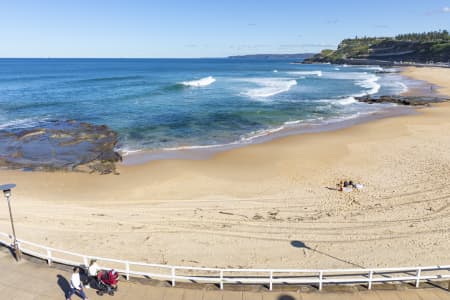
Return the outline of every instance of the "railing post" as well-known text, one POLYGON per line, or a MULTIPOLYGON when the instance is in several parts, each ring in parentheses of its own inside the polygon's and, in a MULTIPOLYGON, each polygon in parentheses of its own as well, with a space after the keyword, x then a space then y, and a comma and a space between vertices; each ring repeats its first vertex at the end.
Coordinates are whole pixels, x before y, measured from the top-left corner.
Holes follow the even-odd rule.
POLYGON ((370 270, 369 273, 368 285, 368 289, 371 290, 372 286, 373 272, 373 270, 370 270))
POLYGON ((130 272, 130 266, 129 262, 124 263, 127 265, 125 265, 126 267, 126 280, 129 280, 130 272))
POLYGON ((16 248, 17 253, 16 253, 18 261, 19 260, 20 260, 22 256, 22 252, 21 245, 20 241, 16 240, 16 244, 17 250, 16 248))
POLYGON ((47 261, 49 266, 51 266, 52 262, 52 254, 51 250, 47 248, 46 251, 47 249, 47 261))
POLYGON ((269 282, 269 290, 272 291, 273 287, 273 272, 271 269, 270 273, 269 282))
POLYGON ((320 271, 319 274, 319 291, 321 291, 323 286, 323 271, 320 271))
POLYGON ((223 270, 220 270, 220 289, 223 290, 223 270))
POLYGON ((176 272, 174 267, 171 268, 172 283, 172 287, 176 286, 175 285, 175 280, 176 272))
POLYGON ((417 269, 416 278, 416 288, 418 288, 420 283, 421 272, 421 268, 419 268, 417 269))

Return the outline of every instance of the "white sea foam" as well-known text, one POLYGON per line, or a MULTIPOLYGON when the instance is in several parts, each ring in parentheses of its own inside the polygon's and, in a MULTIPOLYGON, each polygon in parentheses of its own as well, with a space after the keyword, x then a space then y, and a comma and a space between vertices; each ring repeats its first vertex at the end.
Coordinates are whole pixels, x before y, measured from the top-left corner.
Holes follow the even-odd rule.
POLYGON ((319 121, 324 118, 318 118, 316 119, 298 120, 292 121, 288 121, 277 127, 270 128, 253 131, 241 136, 238 140, 225 144, 198 145, 188 146, 182 146, 165 148, 162 150, 168 151, 191 150, 205 150, 218 148, 233 147, 241 145, 250 144, 260 139, 271 135, 281 131, 289 127, 295 127, 296 125, 310 121, 319 121))
POLYGON ((260 130, 251 132, 248 134, 244 136, 241 136, 239 143, 249 143, 255 140, 256 139, 260 138, 273 134, 282 130, 285 129, 285 126, 279 126, 279 127, 267 129, 260 130))
POLYGON ((357 103, 357 100, 353 97, 350 96, 350 97, 343 98, 336 101, 339 104, 345 106, 345 105, 349 105, 355 103, 357 103))
MULTIPOLYGON (((356 113, 349 115, 325 119, 324 117, 320 117, 311 119, 288 121, 284 122, 281 126, 258 130, 242 135, 239 139, 229 143, 223 144, 198 145, 188 146, 182 146, 166 148, 161 149, 164 151, 197 150, 206 150, 230 148, 242 145, 257 143, 271 138, 271 135, 277 134, 289 129, 301 128, 301 126, 317 126, 336 123, 356 118, 364 114, 370 114, 371 112, 364 113, 362 112, 356 112, 356 113)), ((339 100, 342 102, 346 101, 350 102, 352 97, 339 100)), ((354 97, 352 101, 356 101, 354 97)))
POLYGON ((23 119, 19 119, 2 122, 0 125, 0 130, 6 129, 9 128, 28 128, 36 126, 39 122, 40 121, 45 121, 45 119, 37 120, 39 119, 33 118, 27 118, 23 119))
POLYGON ((283 124, 290 126, 288 125, 294 125, 304 122, 301 120, 297 120, 293 121, 287 121, 283 124))
POLYGON ((364 69, 369 70, 379 71, 383 71, 383 68, 379 66, 365 66, 364 69))
POLYGON ((140 149, 132 150, 134 149, 123 148, 119 148, 118 150, 121 154, 123 156, 131 155, 134 154, 139 153, 145 150, 140 149))
POLYGON ((324 78, 343 80, 354 80, 355 84, 367 90, 362 93, 359 93, 353 96, 362 96, 368 94, 375 94, 380 90, 381 86, 378 82, 379 77, 374 74, 366 72, 324 72, 323 75, 324 78))
POLYGON ((225 144, 198 145, 172 147, 164 148, 161 150, 168 151, 192 150, 206 150, 219 148, 234 147, 240 145, 249 144, 255 140, 275 133, 285 129, 285 126, 280 126, 280 127, 265 129, 254 131, 247 134, 241 136, 238 140, 225 144))
POLYGON ((404 93, 408 91, 408 85, 404 83, 408 83, 408 84, 412 82, 404 78, 397 74, 386 74, 382 76, 381 75, 380 81, 384 89, 385 87, 389 92, 389 94, 399 94, 404 93))
POLYGON ((293 75, 298 75, 305 76, 312 75, 316 76, 321 77, 323 73, 319 70, 317 71, 295 71, 287 72, 288 74, 293 75))
POLYGON ((205 145, 201 145, 185 146, 171 147, 163 148, 162 150, 166 151, 170 151, 189 150, 210 149, 213 148, 221 148, 230 145, 234 144, 236 143, 231 143, 229 144, 219 144, 205 145))
POLYGON ((396 82, 400 88, 400 92, 399 92, 400 94, 404 93, 408 91, 408 86, 405 84, 401 82, 396 82))
MULTIPOLYGON (((380 78, 372 74, 368 74, 372 76, 369 76, 365 79, 360 80, 356 82, 356 84, 368 90, 364 93, 363 92, 362 95, 369 94, 377 94, 381 87, 381 85, 377 82, 378 80, 380 78)), ((362 94, 360 94, 356 95, 358 96, 362 94)))
POLYGON ((297 81, 289 78, 247 78, 242 81, 254 83, 260 87, 247 90, 243 94, 249 97, 257 99, 266 98, 282 93, 289 91, 293 86, 297 85, 297 81))
POLYGON ((276 70, 273 70, 274 73, 278 73, 278 70, 274 69, 276 70))
POLYGON ((303 125, 320 125, 324 119, 324 117, 319 117, 311 119, 311 118, 300 120, 287 121, 283 123, 283 125, 277 127, 265 129, 254 131, 240 137, 239 141, 233 142, 232 144, 243 144, 254 142, 254 141, 271 135, 282 131, 291 128, 298 128, 303 125))
POLYGON ((322 77, 329 79, 349 80, 352 80, 365 79, 371 76, 372 75, 367 72, 343 72, 345 71, 339 72, 335 72, 329 71, 331 72, 324 72, 322 73, 322 77))
POLYGON ((213 77, 211 76, 207 76, 209 77, 202 78, 198 80, 187 81, 181 82, 181 84, 186 86, 193 87, 202 87, 207 86, 215 82, 217 80, 213 77))
POLYGON ((343 106, 350 105, 356 103, 360 103, 353 97, 355 96, 347 96, 349 97, 333 98, 327 99, 313 100, 316 102, 324 103, 328 103, 331 105, 327 106, 330 110, 332 107, 332 105, 339 105, 343 106))

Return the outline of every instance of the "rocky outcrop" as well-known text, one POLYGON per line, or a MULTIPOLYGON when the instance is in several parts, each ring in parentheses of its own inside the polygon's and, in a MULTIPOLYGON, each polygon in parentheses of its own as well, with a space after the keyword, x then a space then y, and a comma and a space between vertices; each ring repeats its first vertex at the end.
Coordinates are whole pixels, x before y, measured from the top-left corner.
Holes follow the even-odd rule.
POLYGON ((358 101, 370 104, 379 103, 392 103, 401 105, 414 106, 426 106, 432 103, 436 103, 449 101, 449 99, 438 97, 416 96, 402 96, 398 95, 386 96, 379 96, 373 97, 369 95, 354 98, 358 101))
POLYGON ((29 170, 66 170, 105 174, 116 173, 115 163, 122 160, 121 155, 114 150, 118 139, 117 133, 103 125, 95 125, 71 120, 69 121, 51 121, 43 122, 34 127, 23 129, 13 128, 0 131, 0 167, 29 170))

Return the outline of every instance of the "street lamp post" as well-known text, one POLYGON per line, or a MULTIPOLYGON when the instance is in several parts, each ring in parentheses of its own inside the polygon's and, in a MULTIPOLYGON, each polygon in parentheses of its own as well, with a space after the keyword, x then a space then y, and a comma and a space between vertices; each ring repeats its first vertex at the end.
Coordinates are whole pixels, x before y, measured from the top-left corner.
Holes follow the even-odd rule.
POLYGON ((0 190, 2 190, 7 201, 9 212, 12 231, 13 237, 13 244, 14 254, 18 262, 21 258, 21 254, 19 246, 17 241, 14 224, 11 207, 10 200, 11 194, 11 190, 17 186, 14 184, 6 184, 4 185, 0 185, 0 190))

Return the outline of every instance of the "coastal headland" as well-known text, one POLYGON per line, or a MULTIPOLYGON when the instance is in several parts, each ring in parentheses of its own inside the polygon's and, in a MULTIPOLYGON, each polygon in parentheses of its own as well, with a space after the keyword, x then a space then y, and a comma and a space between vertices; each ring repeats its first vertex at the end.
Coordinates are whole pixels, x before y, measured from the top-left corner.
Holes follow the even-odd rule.
MULTIPOLYGON (((8 170, 0 170, 0 182, 15 182, 12 201, 18 236, 24 239, 80 253, 148 262, 215 267, 297 267, 312 268, 400 266, 446 264, 450 259, 450 189, 449 185, 450 147, 450 103, 440 103, 418 109, 416 114, 380 119, 339 130, 291 136, 220 153, 206 160, 161 160, 138 165, 117 165, 119 176, 69 172, 52 172, 8 170), (348 193, 338 192, 335 188, 339 180, 352 180, 364 185, 364 190, 348 193), (308 248, 293 247, 293 241, 302 241, 308 248)), ((450 96, 450 68, 406 68, 402 74, 440 87, 436 90, 443 95, 450 96)), ((0 231, 9 232, 9 219, 6 209, 0 209, 0 231)))

